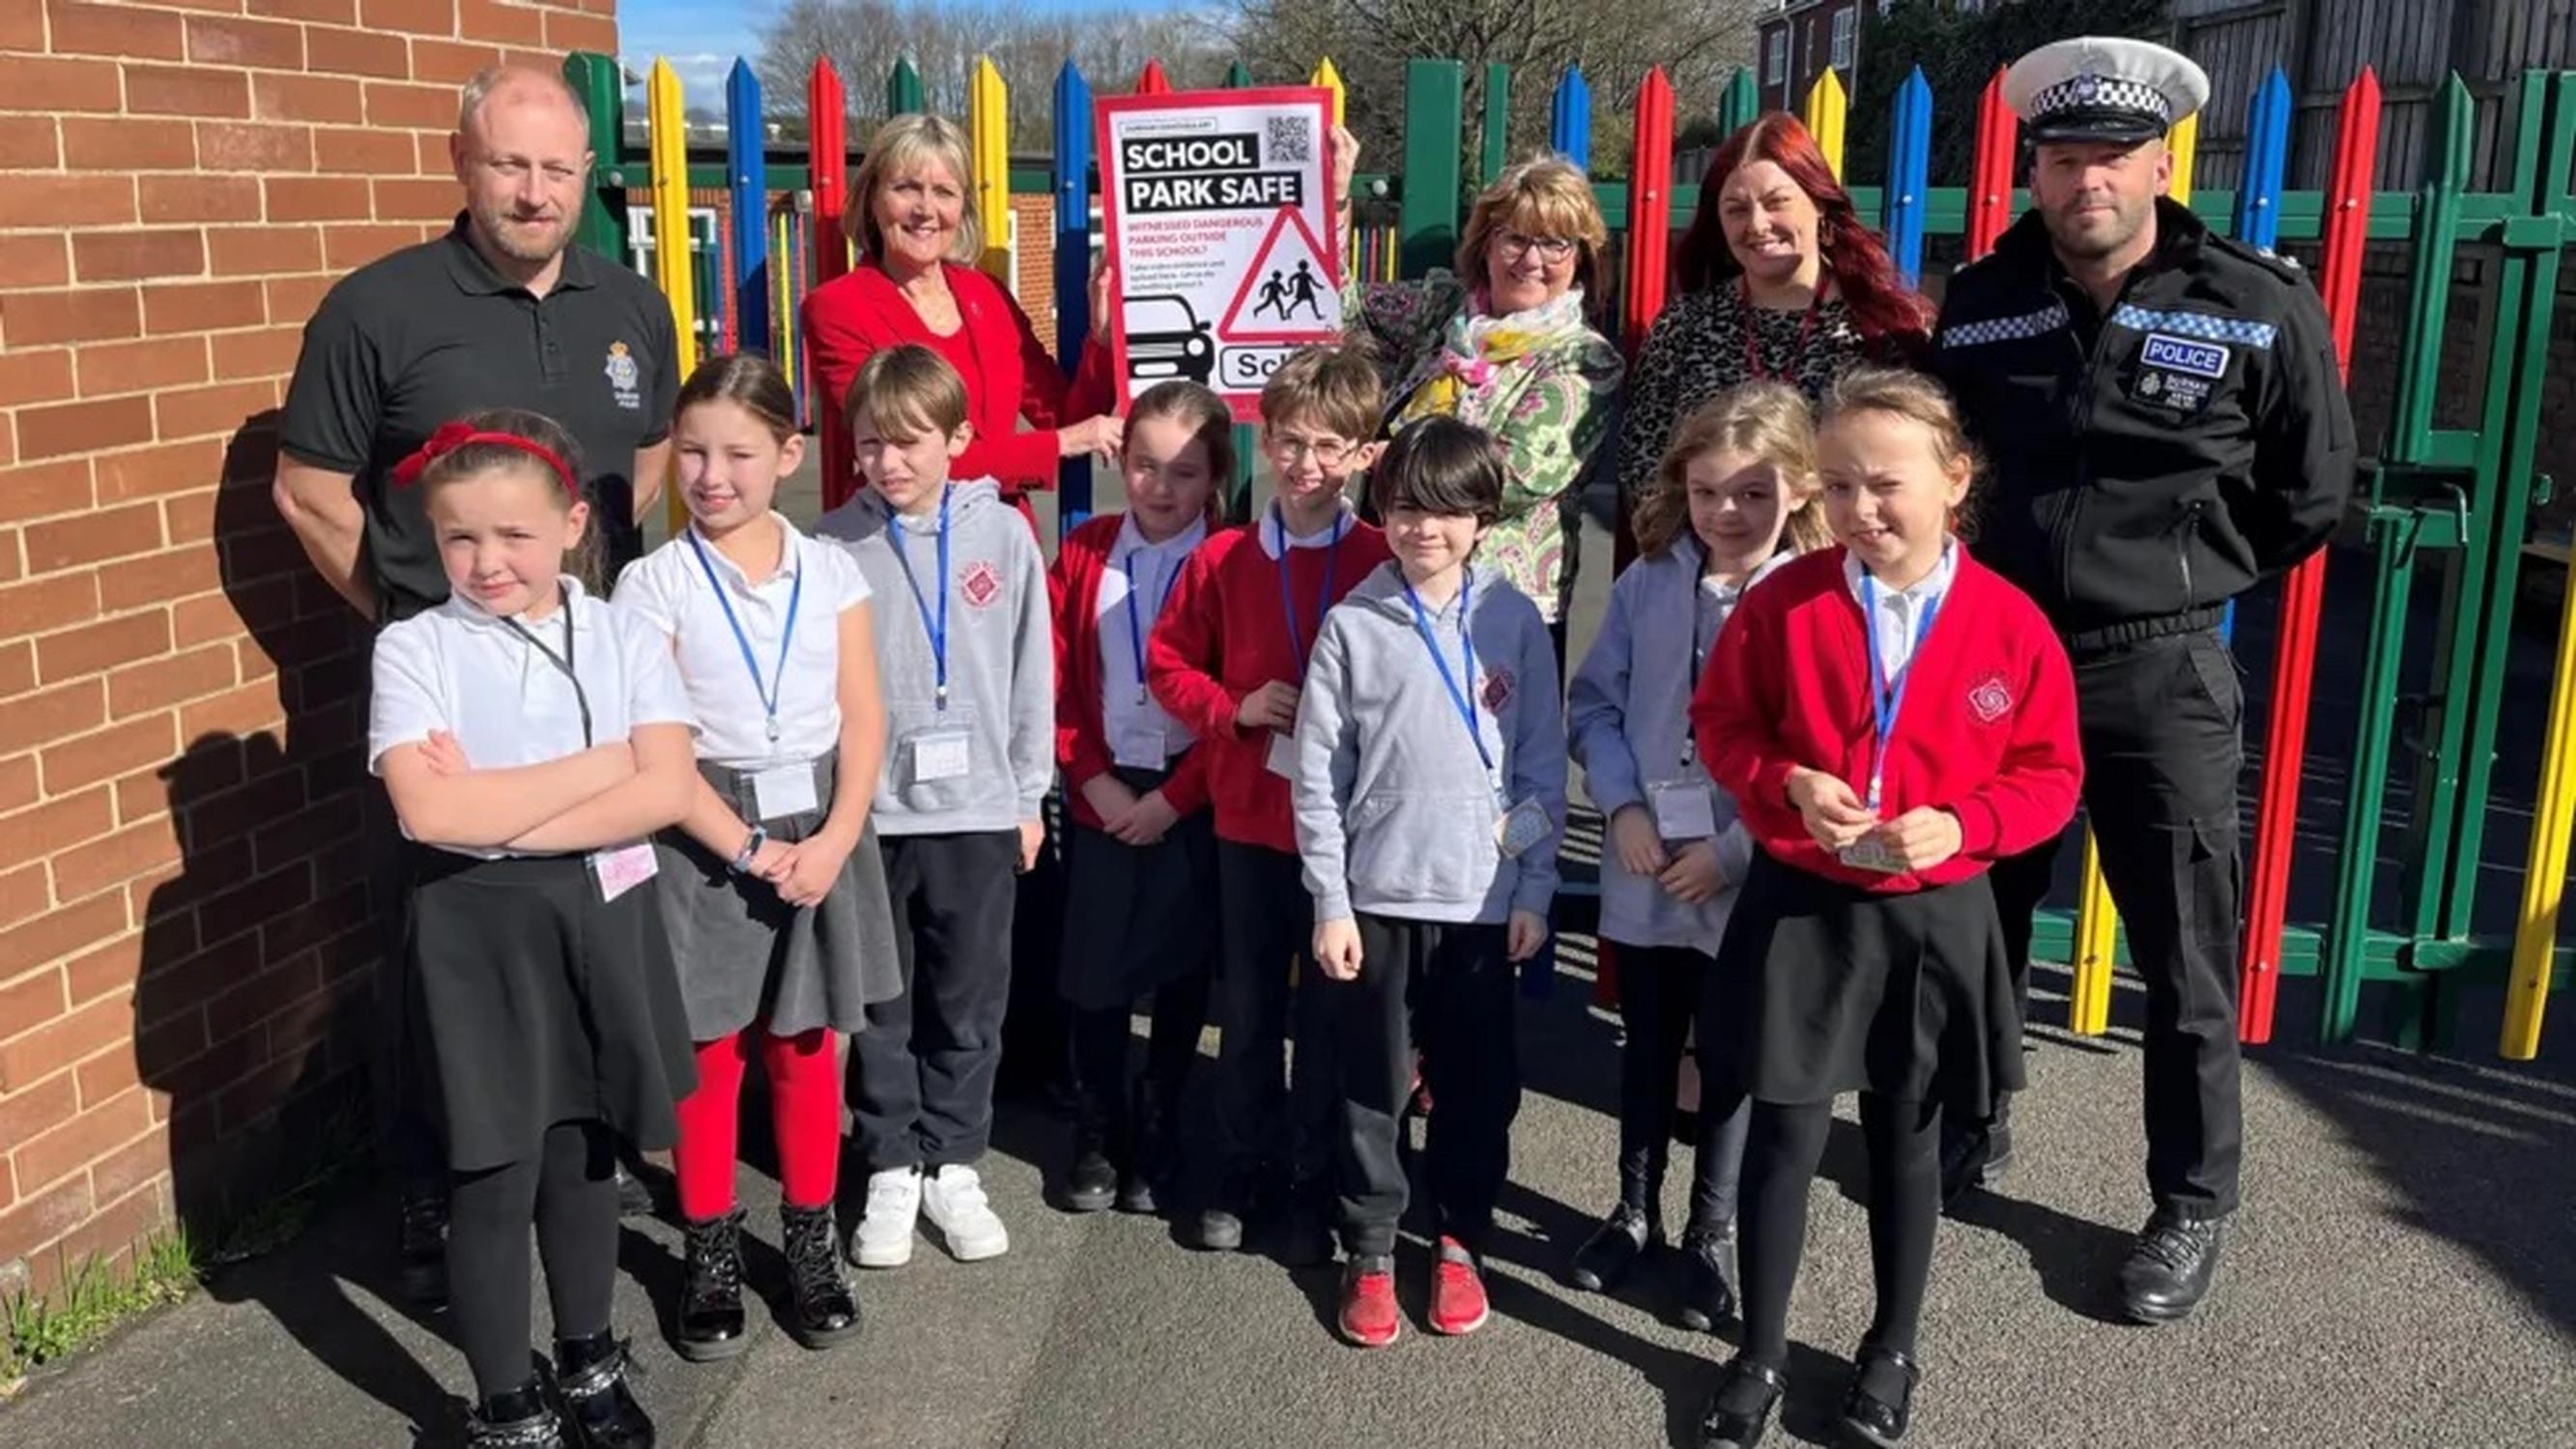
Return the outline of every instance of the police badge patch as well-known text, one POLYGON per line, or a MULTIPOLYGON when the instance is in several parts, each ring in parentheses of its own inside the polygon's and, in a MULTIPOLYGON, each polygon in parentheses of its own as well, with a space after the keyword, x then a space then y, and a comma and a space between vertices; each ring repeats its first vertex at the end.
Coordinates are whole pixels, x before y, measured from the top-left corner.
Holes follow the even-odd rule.
POLYGON ((614 391, 615 399, 621 409, 632 411, 640 410, 642 401, 640 389, 640 366, 624 341, 616 341, 609 347, 603 371, 614 391))
POLYGON ((2232 355, 2229 346, 2152 331, 2144 337, 2138 356, 2138 368, 2130 393, 2137 400, 2187 415, 2197 414, 2208 406, 2214 385, 2226 377, 2232 355))

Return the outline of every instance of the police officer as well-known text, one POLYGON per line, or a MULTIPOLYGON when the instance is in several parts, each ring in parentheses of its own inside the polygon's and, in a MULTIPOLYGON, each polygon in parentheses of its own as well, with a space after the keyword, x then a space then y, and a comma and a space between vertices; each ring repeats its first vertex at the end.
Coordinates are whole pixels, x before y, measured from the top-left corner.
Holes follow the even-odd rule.
MULTIPOLYGON (((371 262, 334 285, 308 323, 283 412, 273 499, 319 572, 359 613, 380 624, 437 606, 449 593, 439 551, 416 491, 392 487, 389 472, 440 424, 479 408, 507 404, 537 409, 565 424, 580 445, 594 518, 606 532, 611 568, 640 552, 639 522, 657 495, 669 460, 668 427, 678 384, 673 320, 665 300, 632 270, 571 247, 590 183, 589 125, 582 101, 555 71, 504 65, 483 71, 465 86, 450 153, 466 204, 449 233, 371 262)), ((390 1079, 386 1150, 401 1181, 403 1283, 415 1299, 443 1301, 444 1161, 423 1121, 398 1022, 401 990, 389 988, 390 1038, 378 1055, 390 1079)), ((378 909, 399 923, 399 882, 388 872, 378 909)), ((629 1178, 622 1185, 631 1211, 642 1195, 629 1178)))
MULTIPOLYGON (((2033 141, 2032 209, 1982 258, 1952 277, 1936 329, 1935 361, 1989 459, 1991 483, 1980 521, 1980 557, 2036 598, 2060 631, 2076 671, 2090 823, 2146 996, 2144 1109, 2153 1212, 2118 1275, 2125 1311, 2144 1323, 2183 1318, 2205 1297, 2238 1193, 2240 1121, 2236 962, 2240 887, 2237 783, 2242 761, 2240 684, 2219 625, 2230 599, 2322 546, 2345 512, 2356 457, 2352 425, 2320 300, 2293 264, 2213 236, 2187 209, 2164 198, 2174 164, 2166 133, 2207 99, 2208 80, 2186 57, 2142 41, 2085 37, 2036 49, 2008 70, 2004 92, 2033 141)), ((2055 843, 1995 869, 1994 886, 2025 1001, 2030 916, 2049 886, 2055 843)), ((1960 1132, 1944 1151, 1946 1187, 1993 1180, 2011 1156, 2008 1116, 1960 1132)))

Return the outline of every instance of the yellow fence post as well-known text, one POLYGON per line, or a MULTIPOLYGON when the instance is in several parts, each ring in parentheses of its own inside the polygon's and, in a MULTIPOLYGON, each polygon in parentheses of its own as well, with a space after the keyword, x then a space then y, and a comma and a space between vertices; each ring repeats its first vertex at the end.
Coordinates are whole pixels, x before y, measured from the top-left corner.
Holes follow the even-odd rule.
POLYGON ((2196 112, 2171 128, 2167 142, 2173 165, 2168 190, 2169 197, 2180 205, 2190 206, 2193 190, 2193 179, 2200 115, 2196 112))
POLYGON ((2552 981, 2554 951, 2569 857, 2571 827, 2576 829, 2576 588, 2568 589, 2561 626, 2552 700, 2546 729, 2542 777, 2534 815, 2498 1052, 2508 1060, 2529 1061, 2537 1055, 2543 1018, 2552 981))
POLYGON ((1843 174, 1848 95, 1836 72, 1829 66, 1809 91, 1805 103, 1803 120, 1816 141, 1829 167, 1839 182, 1843 174))
POLYGON ((975 176, 975 202, 985 241, 980 267, 1011 289, 1013 282, 1008 245, 1010 219, 1007 85, 989 56, 978 57, 970 85, 968 130, 975 176))
MULTIPOLYGON (((666 60, 657 58, 650 72, 648 88, 651 188, 656 278, 672 310, 677 357, 670 361, 678 376, 685 378, 697 367, 693 283, 682 84, 666 60)), ((675 535, 686 524, 685 508, 678 491, 665 481, 667 523, 675 535)))

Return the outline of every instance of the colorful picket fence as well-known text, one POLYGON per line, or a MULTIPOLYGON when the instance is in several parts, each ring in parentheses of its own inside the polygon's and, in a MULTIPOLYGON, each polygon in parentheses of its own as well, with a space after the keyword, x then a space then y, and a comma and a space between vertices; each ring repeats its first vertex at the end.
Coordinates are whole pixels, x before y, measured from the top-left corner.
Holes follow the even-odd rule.
MULTIPOLYGON (((2540 789, 2513 937, 2479 937, 2471 927, 2519 548, 2536 484, 2530 471, 2562 250, 2576 239, 2576 72, 2523 79, 2506 191, 2467 192, 2473 108, 2456 78, 2440 92, 2432 170, 2413 194, 2375 190, 2380 89, 2367 70, 2343 94, 2333 172, 2322 193, 2285 190, 2292 98, 2277 69, 2251 98, 2243 183, 2231 193, 2193 188, 2198 118, 2176 130, 2174 194, 2219 232, 2265 248, 2310 241, 2339 359, 2348 367, 2366 243, 2410 242, 2417 251, 2395 419, 2370 489, 2369 538, 2377 559, 2373 616, 2332 915, 2315 925, 2285 919, 2327 561, 2321 554, 2290 574, 2282 591, 2240 959, 2245 1040, 2270 1040, 2282 976, 2322 974, 2321 1039, 2349 1037, 2365 983, 2394 984, 2391 1034, 2405 1041, 2440 1035, 2455 978, 2508 982, 2504 1056, 2533 1056, 2548 998, 2576 963, 2556 938, 2576 805, 2576 588, 2562 626, 2540 789), (2373 924, 2381 817, 2396 751, 2395 715, 2413 578, 2437 560, 2450 577, 2398 886, 2405 917, 2393 929, 2373 924), (2482 408, 2473 429, 2432 426, 2453 257, 2468 244, 2501 249, 2482 408)), ((758 82, 739 64, 728 83, 730 220, 720 243, 722 287, 669 259, 689 246, 686 156, 662 138, 680 114, 677 81, 657 64, 651 88, 654 263, 681 332, 799 360, 793 317, 806 290, 847 270, 845 91, 826 62, 808 85, 814 155, 840 159, 784 181, 764 168, 758 82), (723 325, 700 332, 700 307, 720 307, 723 325)), ((1930 185, 1933 96, 1919 71, 1905 79, 1888 116, 1891 164, 1883 186, 1844 177, 1849 100, 1829 70, 1801 111, 1862 213, 1877 217, 1903 274, 1920 278, 1928 239, 1957 237, 1971 259, 1989 249, 2027 200, 2013 189, 2018 129, 1996 78, 1981 94, 1967 185, 1930 185)), ((1369 280, 1409 276, 1450 263, 1467 197, 1502 167, 1511 70, 1488 69, 1476 176, 1463 165, 1464 69, 1454 60, 1412 60, 1406 72, 1401 173, 1364 179, 1348 264, 1369 280)), ((1698 184, 1673 176, 1674 93, 1660 68, 1638 86, 1627 180, 1595 184, 1613 235, 1608 312, 1632 346, 1666 303, 1671 236, 1697 205, 1698 184)), ((1058 350, 1069 371, 1089 332, 1087 289, 1094 222, 1091 84, 1069 63, 1054 83, 1053 264, 1058 350)), ((2073 962, 2070 1026, 2081 1033, 2106 1030, 2121 933, 2088 838, 2084 890, 2074 913, 2045 918, 2035 950, 2073 962)), ((1008 90, 987 63, 969 93, 979 215, 997 238, 1007 189, 1008 90)), ((1591 88, 1579 67, 1565 68, 1550 98, 1550 148, 1591 165, 1591 88)), ((576 55, 566 67, 593 107, 595 133, 618 134, 613 61, 576 55)), ((1729 132, 1759 112, 1749 69, 1723 88, 1716 119, 1729 132)), ((890 113, 919 107, 919 77, 900 61, 886 80, 890 113)), ((1090 511, 1088 469, 1063 474, 1066 527, 1090 511)), ((1169 89, 1160 65, 1149 61, 1132 84, 1140 94, 1169 89)), ((583 239, 615 255, 617 238, 593 218, 583 239)), ((1328 59, 1308 79, 1341 93, 1328 59)), ((830 409, 806 398, 815 425, 833 427, 830 409)))

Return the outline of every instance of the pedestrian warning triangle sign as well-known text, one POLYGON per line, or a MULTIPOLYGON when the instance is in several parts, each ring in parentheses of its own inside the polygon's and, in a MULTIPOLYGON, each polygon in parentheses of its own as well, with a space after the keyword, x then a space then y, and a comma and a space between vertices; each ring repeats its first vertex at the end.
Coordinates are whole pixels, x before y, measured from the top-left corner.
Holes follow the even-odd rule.
POLYGON ((1300 208, 1281 207, 1218 326, 1218 339, 1225 343, 1301 343, 1334 338, 1340 333, 1339 300, 1333 267, 1300 208))

